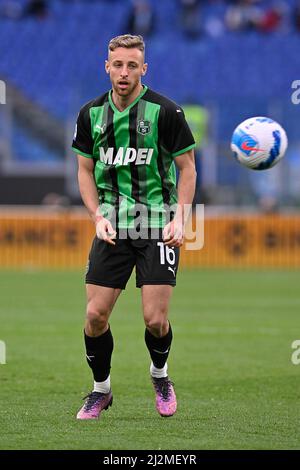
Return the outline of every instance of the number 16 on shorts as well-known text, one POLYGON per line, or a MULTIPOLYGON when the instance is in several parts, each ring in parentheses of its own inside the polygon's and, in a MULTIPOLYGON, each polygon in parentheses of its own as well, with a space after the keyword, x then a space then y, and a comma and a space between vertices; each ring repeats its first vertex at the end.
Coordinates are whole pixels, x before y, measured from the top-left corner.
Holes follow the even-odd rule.
POLYGON ((179 259, 179 247, 169 247, 163 244, 165 242, 157 242, 157 246, 158 250, 156 252, 155 258, 158 254, 159 260, 159 265, 160 267, 156 273, 156 279, 162 279, 167 280, 166 284, 169 284, 175 286, 176 284, 176 277, 179 259), (160 275, 157 277, 158 273, 160 275))
POLYGON ((174 265, 176 260, 176 257, 174 247, 169 248, 168 246, 165 246, 163 242, 157 242, 157 246, 159 246, 160 250, 160 264, 162 265, 166 264, 166 262, 171 265, 174 265))
POLYGON ((167 270, 171 272, 173 275, 175 279, 176 277, 176 273, 178 265, 179 257, 179 248, 165 246, 163 242, 157 242, 157 246, 159 247, 159 251, 160 263, 161 266, 168 265, 167 270))

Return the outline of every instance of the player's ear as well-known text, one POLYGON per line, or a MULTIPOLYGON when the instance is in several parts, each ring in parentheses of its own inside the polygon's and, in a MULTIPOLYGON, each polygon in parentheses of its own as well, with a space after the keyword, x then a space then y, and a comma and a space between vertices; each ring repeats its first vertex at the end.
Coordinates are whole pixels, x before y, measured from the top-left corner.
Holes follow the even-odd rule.
POLYGON ((148 64, 146 63, 144 63, 142 69, 142 75, 144 76, 147 72, 148 64))
POLYGON ((107 74, 109 74, 109 62, 107 59, 105 62, 105 69, 107 74))

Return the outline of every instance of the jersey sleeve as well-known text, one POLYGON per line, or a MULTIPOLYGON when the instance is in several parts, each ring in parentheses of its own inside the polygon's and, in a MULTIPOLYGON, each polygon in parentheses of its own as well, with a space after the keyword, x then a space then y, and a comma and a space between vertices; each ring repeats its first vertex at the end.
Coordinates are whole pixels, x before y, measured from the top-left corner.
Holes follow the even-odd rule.
POLYGON ((175 105, 166 109, 165 109, 163 114, 162 121, 162 142, 167 151, 171 153, 173 157, 175 157, 195 147, 196 145, 193 136, 189 127, 186 121, 183 110, 178 106, 175 105))
POLYGON ((78 116, 76 125, 72 144, 72 148, 76 153, 89 158, 93 158, 93 149, 94 143, 92 138, 91 129, 91 123, 89 111, 89 105, 85 105, 80 111, 78 116))

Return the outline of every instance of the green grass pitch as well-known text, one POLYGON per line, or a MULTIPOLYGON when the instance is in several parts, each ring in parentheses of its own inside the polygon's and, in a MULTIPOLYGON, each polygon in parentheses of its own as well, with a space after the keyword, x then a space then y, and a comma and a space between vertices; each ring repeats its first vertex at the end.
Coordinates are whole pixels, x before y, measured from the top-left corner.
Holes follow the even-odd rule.
POLYGON ((97 422, 76 422, 75 415, 82 403, 82 397, 90 391, 92 382, 90 371, 85 362, 82 329, 85 304, 85 295, 82 272, 23 272, 1 271, 0 340, 5 341, 7 349, 7 363, 0 366, 0 397, 1 449, 195 449, 300 449, 300 385, 300 365, 293 365, 291 361, 293 340, 300 339, 299 318, 300 307, 299 288, 299 272, 262 270, 235 271, 207 269, 181 272, 173 296, 170 316, 174 333, 174 340, 169 361, 170 376, 175 383, 178 401, 178 412, 172 418, 162 419, 155 410, 154 395, 149 378, 149 360, 143 338, 144 334, 139 291, 135 287, 133 278, 119 300, 111 318, 111 326, 115 341, 112 369, 113 405, 97 422))

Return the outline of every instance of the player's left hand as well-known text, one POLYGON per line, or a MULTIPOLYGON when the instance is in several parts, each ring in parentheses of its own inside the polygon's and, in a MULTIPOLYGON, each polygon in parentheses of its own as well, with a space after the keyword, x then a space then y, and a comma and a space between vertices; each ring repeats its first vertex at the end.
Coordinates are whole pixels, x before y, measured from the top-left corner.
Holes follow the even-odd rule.
POLYGON ((170 246, 173 247, 180 247, 183 245, 184 235, 184 228, 182 222, 182 220, 177 220, 175 217, 174 220, 173 220, 166 225, 163 230, 163 235, 164 245, 170 246))

